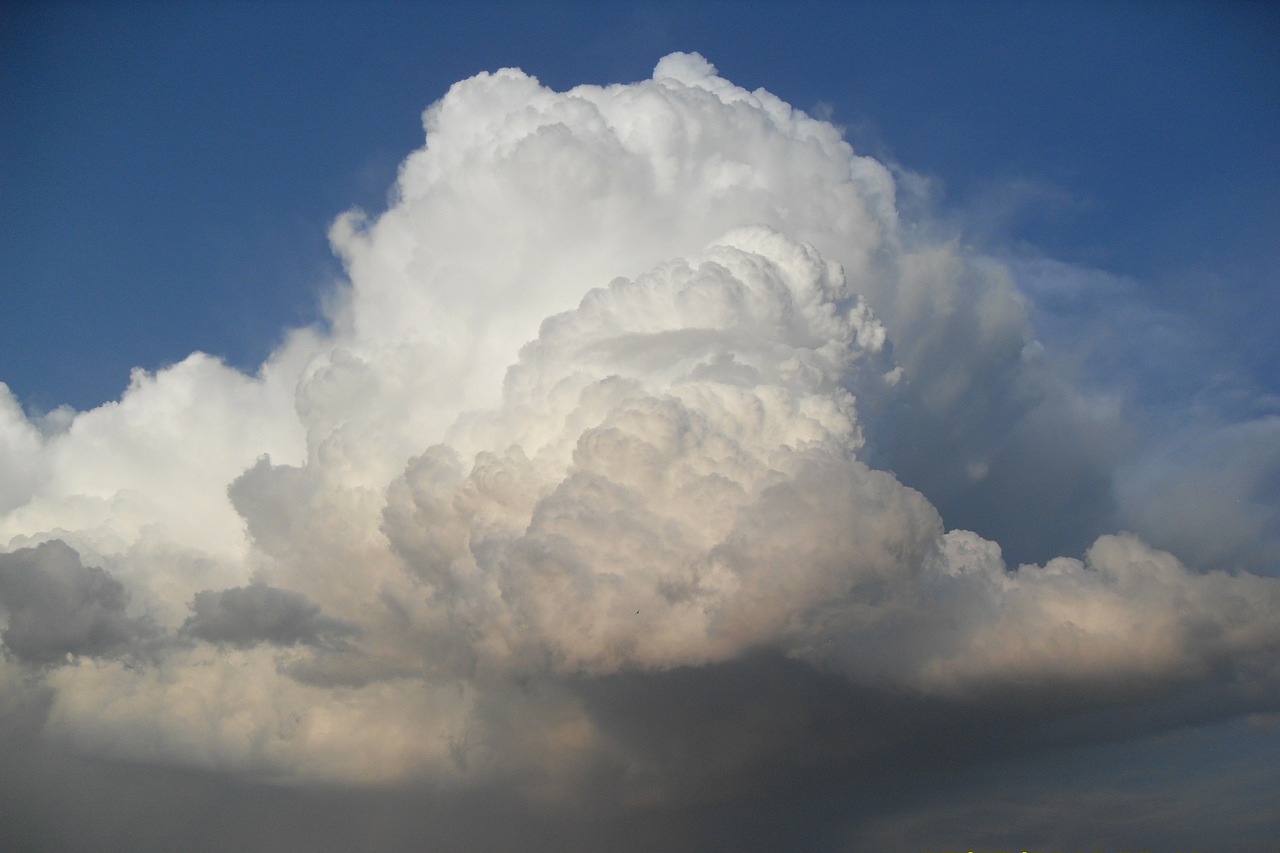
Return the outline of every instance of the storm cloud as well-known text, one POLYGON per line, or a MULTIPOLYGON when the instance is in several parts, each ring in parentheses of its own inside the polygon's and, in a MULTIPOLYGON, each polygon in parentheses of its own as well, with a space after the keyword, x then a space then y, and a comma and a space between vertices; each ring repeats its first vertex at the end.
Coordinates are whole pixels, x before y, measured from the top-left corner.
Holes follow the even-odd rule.
MULTIPOLYGON (((842 796, 867 802, 943 770, 1280 710, 1280 615, 1275 498, 1255 470, 1229 464, 1237 447, 1275 467, 1274 421, 1252 416, 1183 433, 1132 423, 1110 389, 1079 379, 1072 360, 1037 338, 1037 322, 1054 304, 999 259, 925 237, 901 218, 892 170, 853 149, 838 130, 766 92, 737 88, 697 54, 671 54, 641 83, 553 91, 515 68, 462 80, 424 113, 426 144, 405 159, 386 212, 342 214, 329 234, 348 278, 328 299, 330 327, 295 329, 252 377, 200 353, 155 373, 137 370, 121 400, 53 424, 35 424, 4 394, 0 411, 6 513, 0 517, 0 600, 5 620, 1 683, 15 695, 9 721, 58 755, 50 769, 120 761, 235 800, 248 825, 261 817, 244 792, 257 785, 294 814, 328 798, 348 804, 387 790, 396 827, 415 801, 456 816, 439 827, 441 844, 515 846, 467 822, 493 802, 550 847, 625 849, 618 840, 659 814, 633 842, 704 849, 745 837, 738 818, 772 799, 796 809, 786 830, 800 846, 837 844, 817 837, 842 796), (1179 497, 1198 471, 1214 471, 1232 504, 1179 497), (145 634, 160 638, 136 661, 114 654, 145 634), (988 533, 1010 531, 1012 560, 988 533)), ((327 836, 370 849, 402 846, 409 831, 327 836)), ((863 843, 885 829, 866 806, 853 818, 863 843)))

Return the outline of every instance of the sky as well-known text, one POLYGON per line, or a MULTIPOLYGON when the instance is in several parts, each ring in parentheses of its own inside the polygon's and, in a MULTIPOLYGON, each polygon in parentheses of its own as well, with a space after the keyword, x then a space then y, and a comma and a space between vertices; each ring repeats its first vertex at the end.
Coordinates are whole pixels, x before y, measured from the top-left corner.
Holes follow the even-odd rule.
POLYGON ((1267 3, 5 4, 0 32, 0 383, 0 812, 0 828, 30 849, 923 850, 927 849, 1272 850, 1280 829, 1280 445, 1280 169, 1280 14, 1267 3))

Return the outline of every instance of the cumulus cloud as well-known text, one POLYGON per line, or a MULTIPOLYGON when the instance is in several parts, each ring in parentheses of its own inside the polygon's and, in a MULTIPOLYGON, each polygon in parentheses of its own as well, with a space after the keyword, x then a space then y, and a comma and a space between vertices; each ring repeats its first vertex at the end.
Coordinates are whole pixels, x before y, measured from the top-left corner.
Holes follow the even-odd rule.
MULTIPOLYGON (((0 395, 0 471, 6 471, 0 576, 6 646, 24 667, 80 655, 86 659, 44 674, 46 736, 91 754, 303 782, 407 782, 496 791, 525 803, 645 809, 683 797, 722 800, 816 771, 871 786, 886 762, 915 770, 975 756, 1004 742, 1051 743, 1074 716, 1120 708, 1196 708, 1207 718, 1275 707, 1280 641, 1280 580, 1239 571, 1240 542, 1274 528, 1274 497, 1257 478, 1244 509, 1192 500, 1147 504, 1141 496, 1168 489, 1170 467, 1151 455, 1116 474, 1133 439, 1111 397, 1071 384, 1071 371, 1036 339, 1034 302, 1007 266, 946 242, 921 242, 900 224, 890 170, 853 150, 837 131, 762 90, 743 91, 695 54, 674 54, 641 83, 553 92, 514 68, 461 81, 425 113, 426 145, 405 159, 387 212, 343 214, 330 233, 350 279, 331 300, 331 331, 296 330, 254 377, 200 354, 153 374, 138 371, 122 399, 42 432, 0 395), (1025 564, 953 518, 967 510, 1010 534, 1018 554, 1072 546, 1025 564), (109 658, 144 631, 128 600, 165 634, 146 663, 109 658)), ((1271 426, 1227 431, 1231 448, 1274 448, 1271 426)), ((1101 716, 1096 730, 1122 733, 1122 718, 1101 716)))
POLYGON ((51 540, 33 548, 24 548, 0 556, 0 607, 7 616, 7 626, 0 634, 6 649, 23 661, 43 664, 61 662, 74 655, 97 656, 118 651, 148 632, 146 620, 126 615, 127 594, 123 585, 101 568, 83 565, 77 552, 61 540, 51 540))

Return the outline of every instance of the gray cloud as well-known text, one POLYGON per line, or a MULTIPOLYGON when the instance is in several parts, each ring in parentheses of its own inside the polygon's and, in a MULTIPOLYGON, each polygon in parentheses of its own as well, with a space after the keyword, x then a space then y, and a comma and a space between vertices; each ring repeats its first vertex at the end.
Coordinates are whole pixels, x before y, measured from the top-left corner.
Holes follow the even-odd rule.
POLYGON ((320 646, 332 645, 359 632, 350 624, 322 615, 321 608, 299 593, 258 583, 249 586, 197 592, 190 605, 193 615, 182 624, 181 633, 200 640, 242 647, 265 643, 281 646, 303 645, 320 646))
POLYGON ((83 565, 77 552, 61 540, 52 540, 31 548, 23 548, 8 554, 0 554, 0 608, 7 614, 7 625, 1 635, 5 647, 22 661, 43 664, 62 662, 69 655, 98 656, 120 651, 148 631, 146 621, 126 615, 127 595, 123 585, 100 567, 83 565))

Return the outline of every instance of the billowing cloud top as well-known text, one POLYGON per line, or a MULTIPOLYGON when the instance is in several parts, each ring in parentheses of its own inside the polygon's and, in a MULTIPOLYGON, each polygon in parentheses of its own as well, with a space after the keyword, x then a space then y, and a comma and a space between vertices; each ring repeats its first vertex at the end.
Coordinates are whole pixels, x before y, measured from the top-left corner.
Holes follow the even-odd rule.
POLYGON ((1184 563, 1127 532, 1102 536, 1082 555, 1012 568, 995 542, 952 529, 927 496, 899 480, 905 470, 937 501, 984 477, 1003 451, 1068 433, 1081 459, 1106 469, 1115 456, 1088 450, 1111 423, 1097 400, 1072 389, 1034 338, 1027 301, 1004 266, 948 243, 923 243, 899 222, 890 170, 854 152, 837 131, 766 92, 738 89, 698 55, 672 54, 642 83, 554 92, 513 68, 459 82, 425 114, 426 144, 403 163, 390 209, 375 218, 348 212, 331 229, 350 280, 331 300, 331 330, 296 330, 253 377, 199 353, 154 374, 139 370, 120 402, 32 422, 6 392, 0 398, 0 611, 5 621, 0 688, 50 691, 45 734, 97 754, 293 779, 373 783, 420 776, 445 784, 511 784, 570 800, 608 777, 619 801, 648 801, 778 765, 859 760, 946 717, 997 702, 1009 726, 1031 731, 1063 711, 1180 700, 1194 690, 1216 690, 1218 714, 1267 705, 1275 694, 1280 634, 1280 580, 1184 563), (702 712, 678 701, 692 672, 714 684, 720 707, 762 708, 724 721, 733 738, 690 737, 702 712), (655 749, 635 721, 636 707, 662 707, 682 754, 655 749), (894 717, 854 713, 871 694, 926 710, 894 717))

